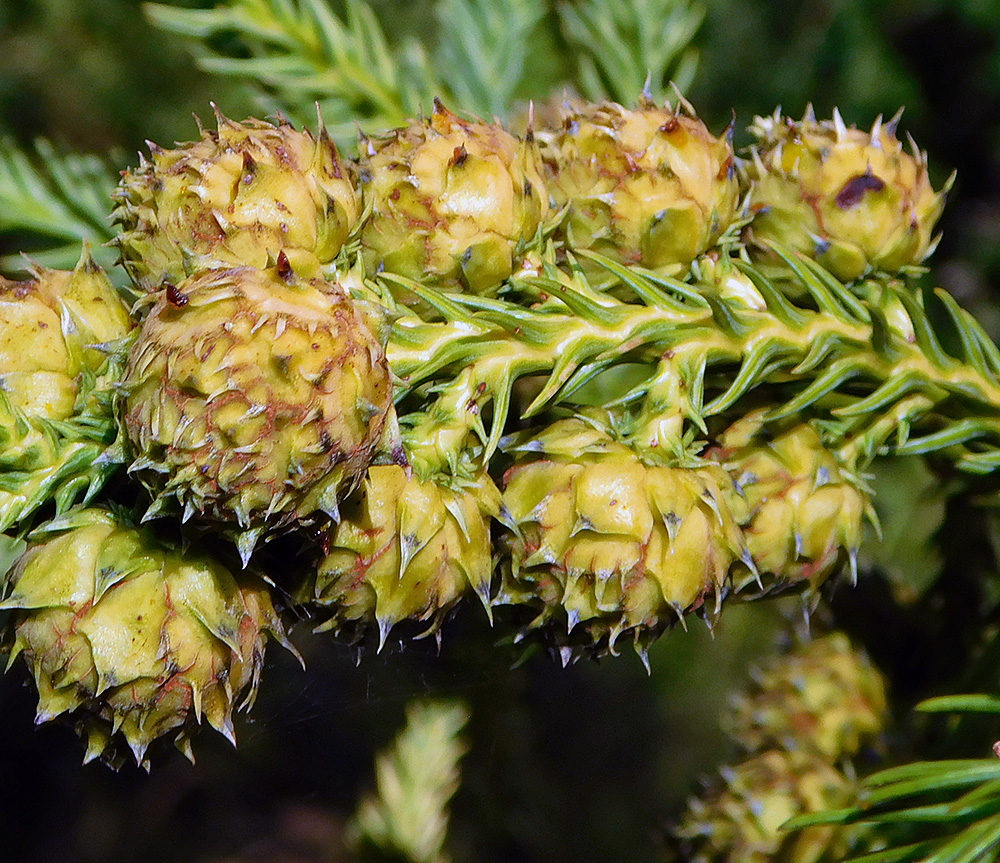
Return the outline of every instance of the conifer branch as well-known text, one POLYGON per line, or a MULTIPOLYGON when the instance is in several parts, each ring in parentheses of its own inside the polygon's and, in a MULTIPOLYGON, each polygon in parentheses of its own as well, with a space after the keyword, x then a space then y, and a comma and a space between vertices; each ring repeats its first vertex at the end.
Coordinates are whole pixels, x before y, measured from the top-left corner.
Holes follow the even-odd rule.
POLYGON ((650 92, 655 101, 662 101, 664 87, 670 79, 683 91, 692 82, 699 56, 691 43, 704 17, 704 9, 688 0, 643 0, 607 3, 602 0, 587 0, 581 3, 563 3, 558 7, 564 36, 578 51, 578 80, 582 95, 592 100, 609 97, 624 104, 630 103, 648 78, 650 92))
MULTIPOLYGON (((16 235, 24 248, 31 248, 31 258, 42 265, 71 270, 80 257, 81 242, 86 241, 91 245, 100 265, 107 267, 114 263, 116 252, 102 247, 113 235, 107 215, 115 178, 109 166, 97 156, 76 154, 59 154, 49 141, 37 140, 33 153, 27 153, 9 139, 0 142, 0 235, 16 235)), ((0 258, 0 268, 10 271, 24 269, 22 257, 12 255, 0 258)))
POLYGON ((440 66, 449 70, 449 83, 455 104, 482 117, 505 116, 513 103, 533 41, 532 34, 545 12, 545 4, 526 0, 440 0, 435 9, 440 29, 440 66))
POLYGON ((458 764, 467 749, 459 736, 468 718, 468 709, 459 703, 414 703, 408 707, 406 725, 397 737, 392 747, 377 756, 376 771, 378 794, 363 799, 349 829, 355 845, 372 846, 387 854, 416 863, 445 863, 448 859, 444 851, 448 827, 448 802, 458 788, 460 777, 458 764))
POLYGON ((359 0, 347 0, 345 18, 338 17, 324 0, 229 0, 209 10, 181 9, 164 4, 146 3, 146 14, 156 26, 200 42, 198 64, 209 72, 250 80, 260 86, 262 102, 269 109, 279 109, 303 124, 315 116, 315 106, 318 102, 331 135, 341 144, 354 139, 357 122, 373 132, 401 125, 420 111, 423 101, 441 90, 423 48, 412 40, 393 47, 370 7, 359 0), (213 41, 223 35, 238 37, 250 56, 231 56, 213 47, 213 41))

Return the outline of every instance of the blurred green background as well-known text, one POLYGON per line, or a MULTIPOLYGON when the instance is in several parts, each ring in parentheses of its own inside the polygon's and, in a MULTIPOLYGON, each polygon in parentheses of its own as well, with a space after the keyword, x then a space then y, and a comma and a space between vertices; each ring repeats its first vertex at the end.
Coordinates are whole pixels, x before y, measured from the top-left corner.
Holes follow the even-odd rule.
MULTIPOLYGON (((32 729, 33 695, 18 668, 0 685, 0 859, 28 863, 47 861, 330 861, 347 859, 340 840, 345 821, 371 778, 372 752, 390 740, 414 695, 458 695, 473 709, 463 785, 454 803, 453 849, 459 861, 655 861, 664 824, 727 750, 714 721, 731 688, 746 680, 752 661, 772 650, 784 613, 798 614, 794 602, 730 609, 712 639, 700 623, 660 641, 652 653, 652 676, 632 657, 563 669, 543 655, 512 669, 515 651, 495 648, 479 609, 469 608, 446 628, 443 653, 423 642, 356 659, 354 651, 327 638, 309 638, 307 621, 293 637, 309 663, 307 673, 274 649, 254 714, 236 725, 241 748, 235 753, 215 734, 196 739, 197 768, 164 750, 150 777, 132 767, 114 775, 99 764, 81 768, 79 743, 65 727, 32 729)), ((1000 11, 994 0, 705 0, 697 77, 686 93, 713 130, 724 129, 735 111, 738 146, 752 117, 778 106, 798 117, 810 101, 822 117, 838 106, 847 122, 865 126, 906 106, 902 126, 929 152, 935 188, 956 168, 959 174, 941 225, 944 235, 930 278, 950 289, 997 337, 1000 323, 995 297, 1000 278, 1000 11)), ((135 0, 0 0, 0 133, 27 145, 41 135, 66 150, 109 154, 119 168, 133 163, 146 138, 165 144, 196 136, 191 114, 210 115, 209 99, 237 118, 258 110, 243 85, 198 71, 185 41, 151 27, 135 0)), ((973 616, 945 631, 929 625, 918 609, 895 609, 881 576, 869 574, 858 591, 839 594, 834 611, 895 675, 897 702, 906 704, 946 676, 965 631, 983 624, 973 616)), ((428 34, 430 3, 372 0, 391 38, 428 34)), ((955 576, 956 604, 973 593, 966 570, 970 549, 985 548, 990 538, 975 534, 943 548, 941 566, 955 576)), ((539 76, 539 100, 563 82, 539 76)), ((557 38, 538 50, 565 52, 557 38)))

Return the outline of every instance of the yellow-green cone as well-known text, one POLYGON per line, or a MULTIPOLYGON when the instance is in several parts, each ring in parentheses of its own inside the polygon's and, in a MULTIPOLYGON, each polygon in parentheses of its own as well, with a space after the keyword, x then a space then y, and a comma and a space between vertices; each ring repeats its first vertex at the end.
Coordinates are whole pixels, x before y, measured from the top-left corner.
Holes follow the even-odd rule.
POLYGON ((380 323, 332 283, 299 279, 287 269, 258 270, 250 267, 204 272, 161 294, 152 306, 130 356, 124 382, 123 425, 136 457, 130 469, 157 496, 151 514, 172 510, 226 524, 239 532, 240 550, 246 560, 259 535, 321 514, 336 517, 338 501, 358 483, 374 456, 392 406, 390 378, 382 343, 375 333, 380 323))
POLYGON ((112 345, 125 337, 132 327, 127 308, 86 250, 74 271, 59 271, 37 267, 28 281, 9 281, 0 277, 0 531, 15 525, 52 499, 60 513, 77 500, 93 497, 116 466, 112 459, 102 458, 115 434, 112 404, 113 388, 121 374, 123 348, 112 345))
POLYGON ((328 549, 305 599, 333 612, 331 620, 321 628, 341 628, 353 622, 377 622, 381 646, 392 626, 404 620, 430 621, 428 632, 436 632, 446 612, 465 596, 475 592, 488 608, 492 561, 489 521, 500 513, 500 493, 487 475, 450 487, 430 479, 422 480, 400 466, 372 466, 363 485, 342 503, 340 523, 330 530, 328 549))
POLYGON ((665 628, 713 598, 717 605, 726 585, 731 564, 736 560, 749 560, 739 525, 742 502, 728 473, 710 462, 698 467, 648 466, 635 452, 598 425, 581 418, 558 421, 543 432, 509 448, 517 463, 506 473, 503 499, 510 531, 505 540, 509 555, 504 584, 495 604, 527 605, 539 614, 532 627, 546 626, 552 634, 577 632, 600 649, 612 650, 621 632, 632 635, 640 649, 665 628))
POLYGON ((241 265, 264 267, 273 264, 282 250, 299 270, 313 272, 336 257, 360 217, 360 206, 349 171, 323 127, 316 138, 307 131, 299 132, 284 120, 277 126, 253 119, 238 124, 216 111, 218 131, 202 129, 200 140, 167 150, 150 143, 151 160, 142 159, 138 170, 124 172, 116 197, 114 217, 122 229, 116 240, 124 266, 137 286, 148 291, 159 290, 165 282, 176 284, 201 269, 241 265))
POLYGON ((560 230, 569 249, 590 249, 620 261, 676 274, 687 270, 691 262, 719 239, 736 216, 739 192, 733 165, 733 151, 727 138, 714 138, 700 120, 645 100, 633 111, 610 101, 566 110, 560 128, 538 134, 554 204, 569 209, 560 230))
POLYGON ((768 750, 734 767, 722 768, 722 783, 706 797, 692 799, 682 821, 672 832, 679 851, 675 859, 687 863, 839 863, 850 849, 850 828, 821 825, 798 831, 782 831, 781 826, 792 817, 846 806, 853 802, 854 784, 814 752, 768 750))
POLYGON ((897 119, 883 124, 880 117, 870 132, 847 126, 835 110, 833 120, 817 122, 810 107, 802 121, 796 122, 778 112, 770 117, 757 117, 750 129, 757 139, 752 158, 744 164, 744 179, 750 190, 751 209, 756 214, 750 227, 751 241, 774 240, 815 258, 842 280, 851 281, 872 270, 895 273, 910 265, 919 265, 936 246, 933 230, 942 210, 950 179, 941 192, 935 192, 929 182, 926 157, 914 148, 912 154, 905 152, 895 133, 897 119))
POLYGON ((728 732, 746 750, 752 752, 770 748, 813 750, 833 763, 856 754, 864 744, 878 735, 887 723, 887 704, 884 679, 864 653, 853 648, 844 633, 835 633, 816 639, 774 659, 756 675, 753 686, 736 700, 725 723, 728 732))
POLYGON ((548 194, 544 186, 537 148, 531 139, 519 140, 496 123, 465 121, 436 102, 432 116, 378 138, 366 138, 361 141, 359 176, 365 207, 371 211, 361 235, 363 259, 370 275, 384 270, 418 280, 481 294, 494 293, 509 276, 526 245, 532 241, 548 212, 548 194))
POLYGON ((155 739, 174 732, 178 746, 190 756, 189 733, 203 719, 235 743, 232 720, 234 706, 253 702, 267 635, 286 644, 281 624, 263 585, 239 584, 227 569, 207 557, 170 550, 156 541, 149 530, 125 526, 112 514, 99 508, 74 511, 34 532, 29 547, 4 578, 1 609, 17 610, 10 662, 22 655, 40 692, 36 721, 44 722, 69 713, 81 721, 89 742, 86 760, 113 753, 113 738, 121 734, 138 763, 146 765, 146 749, 155 739))
POLYGON ((759 573, 776 575, 779 584, 806 582, 813 587, 819 586, 847 558, 853 570, 866 516, 874 517, 869 495, 823 444, 815 429, 803 422, 773 433, 762 426, 763 411, 757 411, 736 422, 718 438, 718 445, 708 455, 726 465, 738 484, 749 506, 751 518, 744 530, 749 551, 759 573))

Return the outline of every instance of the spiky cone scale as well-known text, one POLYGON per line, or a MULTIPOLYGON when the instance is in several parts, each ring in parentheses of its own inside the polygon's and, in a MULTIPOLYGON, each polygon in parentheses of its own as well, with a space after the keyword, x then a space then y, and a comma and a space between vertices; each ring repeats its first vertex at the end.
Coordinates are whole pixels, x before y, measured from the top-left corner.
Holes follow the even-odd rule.
POLYGON ((844 858, 856 840, 860 828, 820 825, 794 831, 781 830, 782 825, 792 817, 842 807, 851 803, 855 795, 855 784, 817 754, 805 751, 767 750, 735 766, 723 768, 720 782, 704 797, 692 799, 679 824, 671 830, 671 844, 677 852, 675 859, 687 863, 836 863, 844 858))
POLYGON ((299 279, 289 268, 238 268, 202 272, 155 298, 130 355, 123 384, 122 423, 135 457, 129 470, 149 488, 155 499, 147 517, 171 510, 203 518, 235 533, 245 561, 259 535, 319 517, 336 517, 338 502, 359 482, 376 453, 392 409, 390 376, 382 343, 375 333, 381 326, 376 312, 345 295, 333 281, 299 279))
POLYGON ((277 125, 253 119, 240 123, 226 118, 216 108, 217 130, 201 129, 201 139, 168 150, 151 143, 149 161, 140 155, 140 167, 124 172, 115 197, 117 204, 112 216, 120 227, 116 242, 125 268, 136 285, 146 291, 156 291, 166 283, 175 284, 203 269, 242 265, 261 267, 273 265, 282 250, 300 271, 318 272, 320 265, 333 262, 361 217, 361 206, 347 162, 343 162, 321 123, 318 136, 294 129, 286 120, 277 125))
POLYGON ((557 421, 538 435, 522 437, 506 447, 516 461, 506 474, 503 495, 506 521, 504 579, 495 605, 525 605, 537 615, 528 630, 541 628, 560 645, 577 643, 612 652, 621 633, 632 635, 640 651, 664 629, 711 600, 718 606, 734 560, 749 560, 739 526, 742 504, 730 475, 713 463, 684 468, 645 464, 633 449, 617 441, 602 424, 581 417, 557 421))
POLYGON ((719 139, 710 134, 701 119, 643 100, 635 110, 608 102, 566 108, 559 128, 538 131, 552 202, 568 210, 558 230, 569 250, 589 249, 624 263, 635 264, 674 275, 686 272, 692 261, 715 243, 736 218, 739 195, 732 148, 727 134, 719 139))
POLYGON ((362 257, 370 274, 384 270, 445 288, 493 295, 510 274, 548 216, 549 200, 542 175, 539 153, 531 135, 521 141, 498 124, 465 120, 450 112, 437 99, 431 116, 377 138, 363 138, 360 145, 359 178, 365 208, 371 212, 361 232, 362 257))
POLYGON ((267 636, 287 645, 282 626, 263 583, 239 582, 221 564, 205 556, 168 549, 147 528, 135 529, 101 508, 77 509, 31 533, 29 547, 4 577, 2 609, 16 611, 10 662, 22 656, 36 682, 39 695, 36 721, 42 723, 67 714, 79 720, 89 743, 86 759, 114 755, 115 738, 122 737, 138 763, 148 767, 145 751, 154 740, 175 732, 177 745, 190 756, 189 735, 202 718, 234 743, 232 711, 240 702, 249 707, 255 693, 267 636))
MULTIPOLYGON (((771 574, 770 585, 802 584, 815 589, 848 559, 852 567, 862 539, 865 519, 875 519, 869 493, 822 441, 815 429, 807 423, 794 423, 777 430, 767 428, 763 421, 766 411, 756 409, 722 432, 707 456, 724 464, 733 476, 750 510, 750 521, 744 528, 747 546, 759 575, 771 574)), ((747 576, 743 585, 757 580, 747 576)))
POLYGON ((723 723, 731 737, 749 753, 775 748, 816 752, 831 764, 854 756, 884 729, 888 722, 885 679, 862 651, 854 648, 844 633, 831 633, 775 657, 754 676, 753 684, 736 698, 723 723))
POLYGON ((484 472, 468 480, 421 479, 406 467, 390 465, 370 467, 363 485, 342 503, 340 523, 330 529, 327 551, 301 598, 333 614, 321 629, 339 629, 376 622, 382 646, 391 628, 404 620, 428 621, 428 633, 436 632, 446 613, 464 597, 475 593, 489 610, 492 555, 490 540, 490 522, 500 514, 500 492, 484 472))
POLYGON ((113 347, 133 328, 128 309, 86 249, 73 272, 33 266, 31 280, 11 281, 0 278, 0 531, 20 523, 51 500, 59 513, 78 500, 93 497, 116 467, 112 459, 105 457, 115 433, 111 393, 124 365, 123 353, 113 347))
POLYGON ((743 164, 743 179, 750 192, 750 208, 755 215, 749 229, 750 242, 777 241, 815 258, 839 278, 850 282, 874 270, 893 274, 924 261, 936 244, 934 230, 952 180, 936 193, 929 180, 926 156, 913 147, 912 154, 905 151, 895 132, 898 119, 883 124, 879 118, 870 132, 847 126, 836 110, 831 121, 816 121, 810 108, 799 123, 777 112, 771 117, 757 117, 749 130, 757 137, 752 158, 743 164))

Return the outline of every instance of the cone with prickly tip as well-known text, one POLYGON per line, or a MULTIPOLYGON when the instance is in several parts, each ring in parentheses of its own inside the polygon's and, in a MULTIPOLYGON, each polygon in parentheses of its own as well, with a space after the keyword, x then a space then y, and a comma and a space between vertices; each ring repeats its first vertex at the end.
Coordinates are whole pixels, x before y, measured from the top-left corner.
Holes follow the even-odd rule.
POLYGON ((936 246, 934 232, 951 180, 937 193, 929 181, 926 156, 913 145, 909 154, 895 135, 899 115, 887 124, 878 119, 869 133, 846 125, 836 109, 832 121, 817 122, 810 107, 801 121, 795 122, 778 111, 771 117, 757 117, 750 129, 757 139, 751 158, 744 163, 744 182, 749 190, 751 209, 755 214, 748 233, 752 242, 778 241, 815 258, 842 280, 854 280, 873 270, 894 273, 921 263, 936 246))
POLYGON ((107 510, 93 508, 74 510, 34 531, 28 548, 3 579, 2 609, 16 610, 11 661, 22 656, 39 687, 38 723, 64 715, 77 720, 88 740, 87 761, 99 756, 114 757, 115 740, 120 734, 138 763, 147 766, 146 749, 156 739, 170 734, 190 758, 189 734, 203 719, 235 743, 232 721, 233 707, 253 701, 268 636, 290 647, 263 583, 239 582, 220 564, 205 556, 169 549, 156 540, 149 529, 135 529, 107 510))
POLYGON ((730 476, 715 463, 692 461, 684 467, 645 464, 634 449, 615 439, 604 417, 594 414, 558 421, 540 433, 518 435, 504 447, 516 460, 506 476, 503 497, 508 525, 504 582, 495 604, 527 605, 537 616, 528 628, 545 628, 568 660, 575 644, 612 652, 621 633, 631 635, 641 656, 647 644, 670 625, 709 602, 718 608, 734 560, 749 560, 739 526, 742 501, 730 476))
POLYGON ((298 278, 280 254, 278 267, 264 270, 248 267, 206 271, 162 292, 152 305, 130 355, 123 384, 122 423, 135 457, 129 470, 145 484, 156 498, 146 517, 174 511, 212 521, 234 535, 245 561, 261 535, 321 516, 336 517, 338 502, 361 480, 384 435, 396 425, 386 420, 392 409, 390 377, 382 342, 384 328, 375 309, 351 299, 333 282, 298 278))
POLYGON ((568 248, 591 249, 619 261, 675 274, 684 273, 694 259, 718 241, 736 217, 739 193, 729 135, 716 139, 683 101, 687 114, 643 99, 634 111, 609 102, 576 107, 568 106, 559 129, 538 131, 552 201, 568 210, 559 230, 568 248))
POLYGON ((778 586, 801 583, 815 589, 846 560, 856 576, 856 556, 862 538, 865 519, 875 517, 869 494, 844 464, 827 448, 812 425, 794 421, 773 429, 764 424, 765 411, 757 409, 735 423, 718 436, 718 445, 707 454, 726 466, 738 484, 750 510, 750 520, 744 529, 748 548, 759 573, 774 575, 778 586))
POLYGON ((142 157, 139 168, 125 172, 115 196, 117 205, 113 215, 121 230, 116 240, 124 266, 137 286, 150 292, 160 289, 165 282, 175 284, 205 268, 244 265, 263 267, 273 264, 282 250, 300 271, 313 271, 335 259, 360 217, 360 206, 348 168, 320 122, 319 136, 295 129, 285 120, 276 125, 253 119, 240 123, 227 119, 216 109, 218 131, 201 129, 201 139, 169 150, 150 143, 151 160, 142 157))
POLYGON ((361 140, 359 174, 364 203, 370 215, 361 234, 362 253, 369 274, 385 270, 405 277, 480 294, 494 294, 510 273, 526 247, 533 242, 547 214, 549 203, 536 146, 530 133, 521 141, 495 123, 468 121, 456 116, 436 100, 432 116, 378 138, 365 138, 361 140))
POLYGON ((116 433, 111 399, 124 362, 123 340, 132 327, 127 308, 86 249, 74 271, 59 271, 35 266, 30 280, 17 282, 0 278, 0 531, 18 525, 40 507, 53 500, 59 513, 80 499, 92 499, 118 465, 105 454, 116 433))
POLYGON ((327 552, 301 598, 332 614, 321 629, 338 629, 377 623, 381 648, 393 626, 405 620, 427 621, 426 634, 436 633, 445 615, 459 600, 474 593, 489 611, 492 556, 489 523, 500 514, 500 493, 487 474, 480 473, 465 481, 454 478, 420 479, 406 467, 391 465, 370 467, 365 483, 342 504, 340 522, 330 530, 327 552))
POLYGON ((844 633, 834 633, 816 639, 775 658, 756 675, 752 687, 736 699, 724 722, 727 731, 740 746, 751 753, 771 748, 814 751, 831 763, 856 755, 862 747, 877 736, 887 724, 887 703, 884 679, 862 651, 854 649, 844 633))
POLYGON ((806 751, 768 750, 733 767, 722 768, 720 782, 704 797, 692 799, 680 823, 671 830, 670 843, 676 853, 668 859, 690 863, 836 863, 844 858, 852 845, 858 829, 827 825, 812 826, 798 831, 782 831, 782 825, 792 817, 842 807, 853 801, 855 792, 853 782, 817 754, 806 751))

